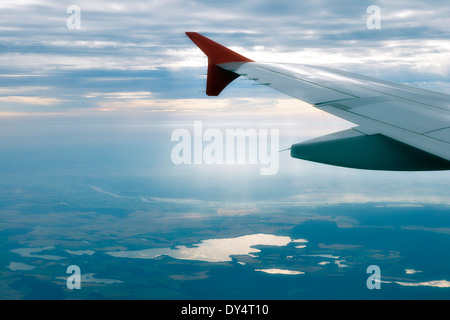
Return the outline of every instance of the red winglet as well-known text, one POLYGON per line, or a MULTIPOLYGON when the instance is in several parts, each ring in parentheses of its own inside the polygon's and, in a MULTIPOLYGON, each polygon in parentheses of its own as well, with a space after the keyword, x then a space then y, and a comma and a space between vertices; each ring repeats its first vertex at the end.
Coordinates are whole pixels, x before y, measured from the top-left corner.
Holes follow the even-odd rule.
POLYGON ((230 83, 239 76, 239 75, 227 70, 221 68, 216 65, 229 62, 255 62, 213 41, 195 32, 186 32, 186 35, 208 56, 208 70, 206 94, 209 96, 218 96, 223 89, 230 83))

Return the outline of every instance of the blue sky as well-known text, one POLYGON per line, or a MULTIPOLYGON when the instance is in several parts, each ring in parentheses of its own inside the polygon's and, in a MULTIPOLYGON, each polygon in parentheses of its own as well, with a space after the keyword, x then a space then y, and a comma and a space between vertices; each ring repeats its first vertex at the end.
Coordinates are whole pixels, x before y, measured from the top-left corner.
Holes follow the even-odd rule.
MULTIPOLYGON (((347 128, 349 124, 265 87, 252 85, 249 81, 237 80, 217 98, 206 97, 205 86, 206 59, 197 47, 184 35, 184 31, 198 31, 256 61, 284 62, 323 65, 450 93, 449 31, 447 25, 450 9, 448 2, 398 1, 230 1, 223 2, 167 0, 163 1, 92 1, 5 0, 0 3, 0 120, 3 124, 2 141, 3 151, 20 149, 21 143, 52 152, 54 145, 62 146, 70 140, 74 157, 86 144, 96 148, 91 139, 111 146, 130 147, 125 140, 135 138, 138 133, 149 134, 167 122, 168 126, 152 143, 162 153, 154 156, 149 148, 138 162, 129 160, 128 165, 151 171, 152 167, 146 159, 158 158, 158 164, 169 160, 171 147, 170 128, 190 126, 195 119, 218 126, 245 120, 250 127, 265 124, 282 128, 282 147, 311 138, 347 128), (366 25, 367 9, 371 4, 381 7, 381 30, 369 30, 366 25), (81 10, 81 28, 73 30, 66 28, 67 8, 76 4, 81 10), (138 122, 143 130, 129 128, 138 122), (154 124, 151 130, 144 129, 147 124, 154 124), (110 129, 101 131, 106 122, 110 129), (87 130, 79 133, 80 125, 87 130), (23 137, 34 138, 24 142, 23 137)), ((286 156, 281 159, 280 186, 293 176, 310 184, 308 194, 286 194, 291 200, 320 201, 325 198, 335 201, 364 201, 368 199, 441 202, 448 198, 448 173, 379 173, 337 168, 295 160, 286 156), (343 193, 332 194, 337 186, 343 193)), ((223 168, 182 167, 174 169, 179 175, 187 174, 187 186, 200 171, 204 178, 196 182, 205 187, 210 176, 223 178, 223 168)), ((244 189, 262 179, 251 172, 244 175, 249 180, 244 189)), ((275 178, 271 177, 263 183, 269 187, 275 178)), ((2 163, 13 163, 15 158, 7 159, 2 163)), ((286 186, 295 187, 297 182, 292 181, 286 186)), ((137 142, 133 154, 139 155, 137 142)), ((118 161, 128 161, 120 154, 118 161)), ((234 174, 242 175, 238 169, 234 174)), ((118 155, 118 151, 108 155, 118 155)))

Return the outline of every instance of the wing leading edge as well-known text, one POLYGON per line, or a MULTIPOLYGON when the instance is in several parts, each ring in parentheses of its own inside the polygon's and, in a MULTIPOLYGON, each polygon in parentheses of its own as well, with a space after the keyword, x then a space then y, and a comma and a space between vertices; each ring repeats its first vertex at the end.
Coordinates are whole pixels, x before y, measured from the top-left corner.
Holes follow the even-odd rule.
POLYGON ((291 146, 291 156, 295 158, 345 167, 374 170, 409 171, 450 170, 450 95, 390 82, 324 67, 304 65, 257 63, 197 33, 187 32, 188 37, 208 56, 207 94, 217 96, 230 83, 239 76, 244 76, 259 83, 311 104, 315 107, 356 124, 354 128, 291 146))

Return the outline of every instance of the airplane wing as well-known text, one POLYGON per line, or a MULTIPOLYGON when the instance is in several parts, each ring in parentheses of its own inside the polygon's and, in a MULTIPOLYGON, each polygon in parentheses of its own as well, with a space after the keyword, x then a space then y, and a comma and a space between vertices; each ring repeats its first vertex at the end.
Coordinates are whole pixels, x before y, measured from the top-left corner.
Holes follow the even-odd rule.
POLYGON ((186 35, 208 56, 207 95, 216 96, 237 77, 242 76, 306 102, 317 108, 356 124, 353 128, 296 144, 291 147, 291 156, 300 159, 344 167, 373 170, 414 171, 450 170, 450 95, 386 81, 320 66, 289 64, 257 63, 195 32, 186 32, 186 35))

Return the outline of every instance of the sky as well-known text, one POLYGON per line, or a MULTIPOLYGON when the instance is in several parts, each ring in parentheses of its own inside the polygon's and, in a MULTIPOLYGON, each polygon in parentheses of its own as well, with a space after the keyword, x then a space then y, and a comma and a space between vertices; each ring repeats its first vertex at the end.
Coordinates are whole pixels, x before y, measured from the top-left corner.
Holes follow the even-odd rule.
MULTIPOLYGON (((450 48, 449 32, 446 24, 450 9, 446 1, 435 1, 431 4, 418 1, 325 1, 230 1, 224 2, 171 0, 165 1, 63 1, 33 0, 13 1, 5 0, 0 5, 1 115, 47 113, 81 114, 90 111, 114 111, 133 108, 146 111, 171 111, 185 108, 185 99, 198 99, 195 110, 210 108, 211 100, 204 101, 203 89, 205 58, 183 33, 195 30, 222 43, 257 61, 284 62, 326 65, 435 89, 447 90, 450 65, 447 55, 450 48), (368 18, 367 7, 375 4, 381 8, 381 30, 368 30, 366 23, 368 18), (66 12, 71 4, 80 8, 80 29, 69 29, 66 22, 73 15, 66 12)), ((241 98, 282 97, 269 90, 249 90, 228 90, 223 98, 241 98)), ((235 86, 246 87, 240 80, 235 86)))
MULTIPOLYGON (((170 162, 171 133, 174 128, 192 128, 193 121, 201 121, 208 126, 222 129, 244 123, 250 127, 281 128, 281 148, 288 148, 291 144, 348 128, 350 124, 275 91, 242 79, 236 80, 218 97, 206 97, 205 92, 206 57, 185 35, 186 31, 199 32, 256 61, 296 63, 322 65, 444 92, 450 92, 448 52, 450 48, 450 32, 447 27, 450 5, 447 1, 339 1, 183 1, 179 0, 151 1, 85 1, 5 0, 0 2, 0 112, 3 173, 6 165, 17 164, 20 150, 23 146, 42 150, 39 156, 32 161, 23 160, 23 167, 30 166, 43 169, 48 156, 55 148, 69 145, 73 153, 60 154, 55 157, 70 162, 70 156, 79 156, 86 146, 96 149, 94 142, 105 143, 110 147, 131 148, 126 139, 138 139, 131 153, 142 159, 131 161, 120 152, 109 152, 108 157, 116 156, 132 167, 147 170, 157 167, 155 163, 170 162), (381 28, 373 30, 367 28, 367 7, 377 5, 381 10, 381 28), (142 135, 152 135, 151 148, 139 154, 137 145, 146 143, 142 135), (72 6, 79 8, 79 25, 74 29, 69 27, 74 11, 68 10, 72 6), (5 156, 11 150, 16 156, 5 156)), ((384 200, 445 202, 448 196, 449 173, 377 173, 308 163, 283 156, 280 163, 280 185, 290 177, 300 177, 312 185, 308 194, 286 194, 292 200, 317 201, 349 201, 384 200), (345 195, 330 193, 330 184, 344 186, 345 195)), ((188 169, 190 180, 197 173, 223 177, 223 168, 169 167, 182 175, 188 169)), ((52 162, 51 170, 58 173, 57 164, 52 162)), ((269 177, 264 181, 269 186, 274 180, 269 177)), ((232 174, 241 175, 242 171, 238 168, 232 174)), ((263 179, 251 176, 249 182, 263 179)), ((256 174, 252 169, 245 176, 256 174)), ((103 165, 108 159, 101 157, 103 165)))

